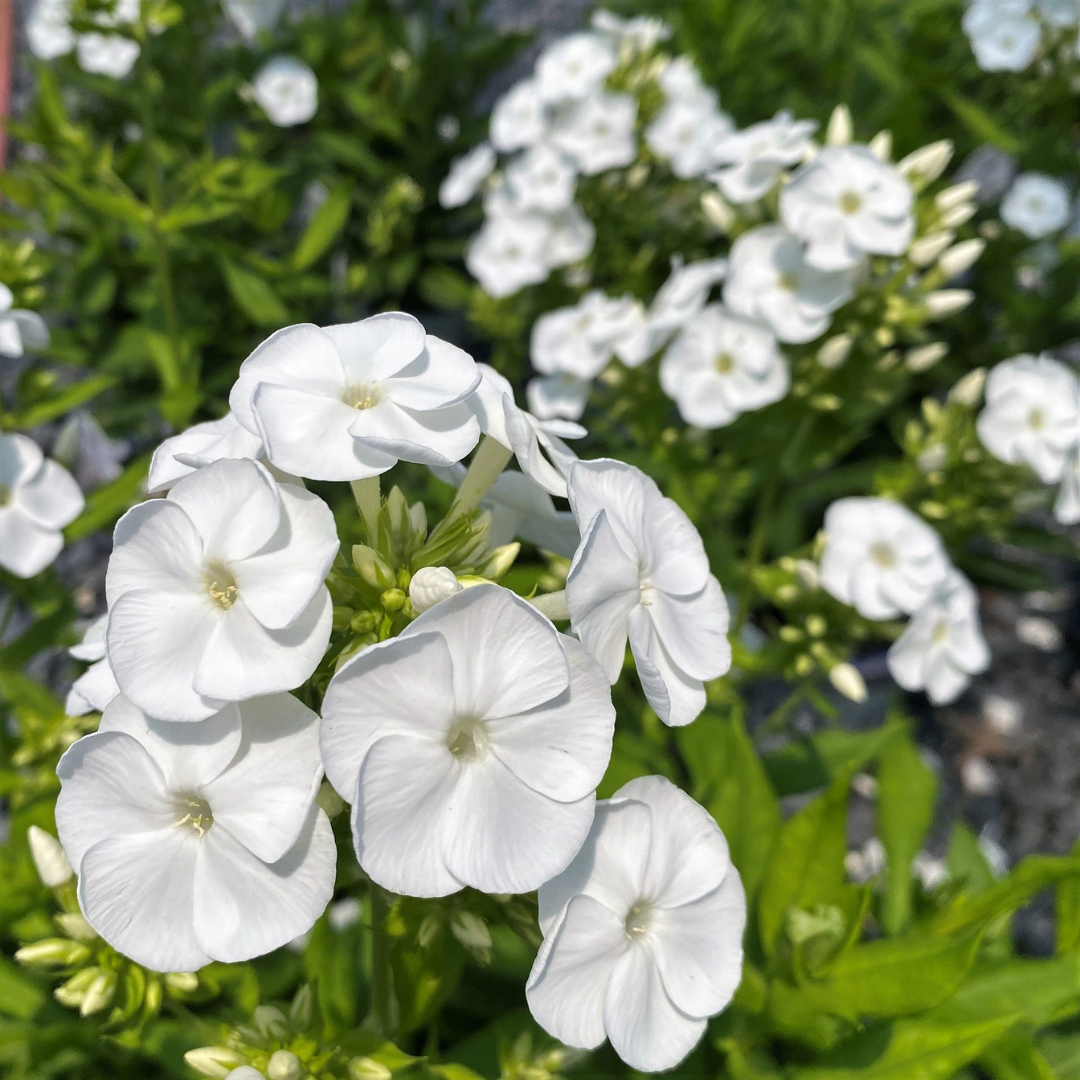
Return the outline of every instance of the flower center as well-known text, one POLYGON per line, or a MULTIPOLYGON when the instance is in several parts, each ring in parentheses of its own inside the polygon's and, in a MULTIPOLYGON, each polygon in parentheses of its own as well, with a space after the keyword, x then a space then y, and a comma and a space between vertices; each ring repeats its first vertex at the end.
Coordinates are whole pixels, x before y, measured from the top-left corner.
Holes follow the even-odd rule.
POLYGON ((640 604, 645 607, 651 606, 654 594, 654 586, 651 579, 643 577, 640 580, 640 604))
POLYGON ((364 383, 350 385, 346 390, 342 399, 351 407, 361 411, 371 409, 379 402, 379 390, 377 385, 364 383))
POLYGON ((475 762, 485 757, 489 740, 483 721, 470 717, 457 718, 447 735, 446 744, 451 753, 461 762, 475 762))
POLYGON ((941 645, 949 636, 949 623, 945 620, 938 622, 934 630, 931 639, 933 645, 941 645))
POLYGON ((0 509, 10 504, 12 500, 12 492, 11 488, 4 484, 0 484, 0 509))
POLYGON ((223 564, 211 564, 207 567, 206 578, 207 590, 212 599, 218 603, 226 611, 232 607, 238 596, 238 589, 235 578, 231 572, 223 564))
POLYGON ((883 542, 877 542, 870 546, 870 557, 881 567, 887 569, 894 567, 896 564, 896 558, 894 550, 890 544, 883 542))
POLYGON ((725 375, 729 373, 734 369, 735 365, 733 358, 728 353, 720 353, 714 358, 713 365, 715 370, 718 374, 725 375))
POLYGON ((1029 412, 1028 421, 1030 428, 1037 431, 1042 430, 1045 426, 1045 415, 1042 409, 1038 408, 1034 408, 1029 412))
POLYGON ((652 910, 651 905, 644 901, 639 901, 632 906, 627 914, 624 925, 626 936, 632 940, 641 938, 647 933, 651 925, 652 917, 652 910))
POLYGON ((197 833, 200 838, 205 836, 214 823, 212 811, 208 802, 203 798, 193 795, 186 795, 181 797, 176 806, 178 818, 174 825, 175 828, 187 827, 197 833))
POLYGON ((798 280, 794 273, 788 271, 780 273, 777 284, 780 289, 791 292, 795 292, 798 287, 798 280))
POLYGON ((838 202, 840 210, 847 215, 852 215, 858 213, 862 207, 863 203, 861 196, 855 192, 849 191, 845 191, 840 196, 838 202))

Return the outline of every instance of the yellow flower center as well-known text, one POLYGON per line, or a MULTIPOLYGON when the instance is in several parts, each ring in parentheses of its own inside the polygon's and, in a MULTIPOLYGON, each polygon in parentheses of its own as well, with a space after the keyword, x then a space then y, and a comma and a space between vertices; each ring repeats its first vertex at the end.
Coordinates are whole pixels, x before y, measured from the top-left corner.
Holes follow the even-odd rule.
POLYGON ((624 926, 627 937, 633 939, 643 936, 650 928, 652 912, 650 905, 642 900, 631 907, 626 917, 624 926))
POLYGON ((208 594, 226 611, 232 607, 238 596, 238 589, 235 578, 229 569, 220 564, 212 564, 207 568, 206 581, 208 594))
POLYGON ((735 365, 733 358, 728 353, 719 353, 714 359, 713 364, 715 371, 721 375, 725 375, 729 373, 734 369, 735 365))
POLYGON ((10 504, 12 500, 12 492, 10 487, 0 484, 0 508, 4 507, 10 504))
POLYGON ((347 388, 342 399, 352 408, 362 411, 373 407, 379 402, 379 394, 378 387, 374 385, 361 383, 352 385, 347 388))
POLYGON ((852 215, 859 212, 862 207, 863 203, 861 196, 854 192, 849 191, 842 193, 838 201, 841 211, 847 215, 852 215))
POLYGON ((1042 409, 1038 408, 1034 408, 1029 412, 1028 421, 1029 425, 1034 431, 1042 430, 1045 426, 1046 422, 1045 415, 1042 409))
POLYGON ((896 566, 896 556, 892 546, 884 542, 877 542, 872 545, 870 549, 871 558, 880 566, 886 569, 896 566))
POLYGON ((200 838, 205 836, 214 823, 213 815, 208 802, 203 798, 192 795, 186 795, 180 800, 177 806, 177 813, 181 815, 175 823, 175 827, 188 827, 197 833, 200 838))
POLYGON ((780 274, 777 284, 782 289, 786 291, 793 292, 797 290, 799 284, 798 279, 793 273, 788 271, 780 274))
POLYGON ((458 718, 447 734, 446 744, 451 753, 461 762, 474 762, 484 757, 486 753, 488 742, 487 732, 482 721, 471 717, 458 718))

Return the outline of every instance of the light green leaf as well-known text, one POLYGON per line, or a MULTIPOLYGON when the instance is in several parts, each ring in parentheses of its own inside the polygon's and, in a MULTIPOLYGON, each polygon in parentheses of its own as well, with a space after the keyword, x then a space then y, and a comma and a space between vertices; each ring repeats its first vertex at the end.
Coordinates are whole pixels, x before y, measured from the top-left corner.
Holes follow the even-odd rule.
MULTIPOLYGON (((1056 947, 1059 954, 1080 949, 1080 877, 1065 878, 1058 884, 1056 892, 1056 947)), ((1080 842, 1072 850, 1073 857, 1080 857, 1080 842)))
POLYGON ((320 207, 315 211, 297 245, 292 258, 293 265, 300 270, 306 269, 319 259, 330 247, 345 227, 350 209, 350 195, 344 188, 331 193, 320 207))
POLYGON ((229 292, 236 304, 256 325, 265 327, 285 325, 290 321, 287 309, 265 278, 229 259, 221 259, 221 269, 229 292))
POLYGON ((46 992, 32 979, 7 958, 0 956, 0 1014, 17 1019, 30 1019, 46 1000, 46 992))
POLYGON ((74 384, 46 400, 36 403, 16 412, 3 415, 0 419, 0 427, 7 429, 24 429, 39 426, 71 412, 90 401, 115 384, 116 380, 110 375, 99 375, 74 384))
POLYGON ((1030 1039, 1019 1034, 1010 1033, 987 1049, 981 1056, 979 1062, 993 1080, 1057 1080, 1057 1076, 1043 1055, 1030 1039))

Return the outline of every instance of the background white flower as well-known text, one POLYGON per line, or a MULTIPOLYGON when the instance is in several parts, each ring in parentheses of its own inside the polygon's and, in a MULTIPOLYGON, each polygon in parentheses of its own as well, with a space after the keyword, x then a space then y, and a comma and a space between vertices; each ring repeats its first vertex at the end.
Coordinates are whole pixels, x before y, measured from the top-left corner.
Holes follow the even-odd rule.
POLYGON ((164 720, 203 721, 229 702, 296 688, 314 671, 325 651, 331 628, 331 600, 323 582, 340 547, 332 514, 323 501, 299 486, 277 484, 265 468, 248 460, 221 460, 178 482, 166 497, 137 505, 118 521, 106 579, 109 613, 107 648, 112 669, 124 694, 148 713, 164 720))
POLYGON ((472 358, 456 347, 428 334, 414 317, 400 313, 385 313, 358 322, 320 328, 307 323, 286 328, 271 336, 244 361, 229 398, 234 417, 250 432, 261 435, 269 462, 290 473, 310 479, 353 480, 379 475, 401 460, 445 466, 461 459, 477 444, 480 430, 464 402, 480 379, 472 358))
POLYGON ((0 433, 0 567, 20 578, 29 578, 41 572, 54 561, 65 544, 61 530, 82 513, 85 501, 76 481, 62 466, 46 458, 36 443, 25 435, 0 433))
POLYGON ((548 103, 583 99, 598 90, 616 66, 616 56, 610 42, 600 35, 584 31, 562 37, 545 47, 536 61, 536 83, 541 98, 548 103))
POLYGON ((526 286, 546 280, 550 271, 548 253, 553 231, 552 221, 536 215, 502 214, 494 217, 489 216, 482 228, 470 241, 465 254, 466 267, 490 296, 499 298, 511 295, 526 286))
POLYGON ((153 721, 124 697, 117 698, 104 713, 98 732, 82 738, 63 755, 57 770, 63 787, 56 806, 57 827, 66 853, 77 874, 80 907, 88 922, 114 949, 156 971, 193 971, 213 960, 237 963, 276 949, 311 928, 333 895, 337 851, 328 819, 314 802, 322 774, 318 747, 317 716, 290 695, 282 694, 228 707, 199 726, 153 721))
POLYGON ((440 204, 445 208, 455 208, 463 205, 470 201, 493 170, 496 162, 496 154, 490 143, 484 142, 454 162, 449 173, 440 185, 439 196, 440 204))
POLYGON ((591 290, 574 306, 557 309, 541 316, 533 326, 530 344, 530 356, 533 367, 542 374, 568 373, 584 379, 592 379, 599 375, 624 344, 641 332, 645 325, 644 311, 640 303, 630 296, 609 299, 601 290, 591 290))
POLYGON ((715 154, 718 163, 727 166, 710 176, 729 201, 738 204, 756 201, 768 193, 778 182, 786 167, 804 161, 812 148, 812 136, 817 127, 816 121, 796 120, 788 110, 782 110, 771 119, 728 134, 716 145, 715 154))
POLYGON ((1060 180, 1040 173, 1024 173, 1017 177, 1002 201, 1000 210, 1002 221, 1032 239, 1040 239, 1065 227, 1070 218, 1070 202, 1068 190, 1060 180))
POLYGON ((285 7, 286 0, 223 0, 223 5, 226 13, 237 29, 246 40, 253 41, 261 31, 273 28, 285 7))
POLYGON ((549 144, 541 143, 520 154, 509 164, 505 172, 506 183, 517 208, 525 212, 535 211, 546 214, 555 214, 573 204, 576 176, 574 169, 567 159, 549 144))
POLYGON ((533 1016, 546 1031, 569 1046, 593 1049, 609 1038, 618 1055, 635 1069, 652 1072, 674 1067, 692 1050, 705 1032, 707 1018, 726 1008, 741 980, 746 901, 739 874, 732 865, 724 836, 706 811, 666 779, 652 775, 631 781, 598 806, 593 828, 579 855, 562 874, 539 888, 539 916, 544 939, 525 990, 533 1016))
POLYGON ((529 604, 503 588, 488 583, 448 597, 417 618, 399 637, 371 647, 348 662, 333 678, 324 700, 321 746, 329 780, 342 797, 353 804, 352 827, 359 863, 374 880, 395 892, 418 896, 444 896, 468 885, 492 893, 531 891, 566 867, 584 842, 593 818, 595 789, 608 763, 615 717, 604 673, 581 645, 563 636, 529 604))
POLYGON ((684 99, 677 98, 668 101, 645 130, 645 139, 650 149, 659 157, 667 162, 675 176, 684 179, 704 175, 719 163, 717 149, 723 140, 733 129, 732 120, 707 99, 684 99))
POLYGON ((88 72, 119 79, 129 74, 140 53, 140 45, 131 38, 110 31, 138 22, 140 14, 140 0, 117 0, 111 11, 100 11, 91 15, 98 29, 77 34, 70 25, 74 7, 72 0, 36 0, 26 20, 27 41, 32 53, 41 60, 51 61, 75 49, 79 65, 88 72))
POLYGON ((280 127, 290 127, 306 123, 314 117, 318 108, 318 81, 312 69, 300 60, 290 56, 276 56, 267 61, 260 69, 252 84, 252 93, 255 100, 265 112, 272 123, 280 127))
POLYGON ((637 146, 634 132, 638 108, 636 100, 628 95, 599 92, 591 95, 580 102, 571 110, 556 120, 550 138, 551 143, 569 157, 583 174, 589 176, 631 164, 636 157, 637 146))
POLYGON ((916 611, 950 572, 951 566, 937 532, 903 505, 882 498, 850 497, 833 502, 826 511, 824 526, 826 541, 820 564, 821 585, 831 594, 869 619, 881 620, 916 611))
POLYGON ((107 614, 97 619, 88 627, 80 644, 70 648, 69 653, 74 659, 89 662, 91 666, 73 683, 66 700, 65 711, 68 716, 80 716, 92 712, 102 712, 120 692, 107 657, 106 642, 107 614))
POLYGON ((685 513, 640 470, 609 458, 575 463, 569 471, 568 495, 583 536, 567 577, 566 598, 574 631, 615 683, 622 669, 628 637, 647 700, 666 724, 683 726, 697 717, 706 704, 703 682, 723 675, 730 668, 731 650, 727 639, 728 608, 719 584, 710 571, 701 538, 685 513))
POLYGON ((1036 55, 1041 39, 1041 29, 1032 14, 1030 0, 975 0, 964 14, 962 25, 968 37, 979 66, 986 71, 1020 71, 1028 67, 1036 55))
POLYGON ((563 419, 571 421, 578 421, 584 413, 593 387, 592 381, 564 372, 555 375, 534 377, 526 386, 526 397, 530 412, 539 420, 563 419))
POLYGON ((536 144, 545 136, 548 128, 548 118, 536 79, 527 79, 518 82, 496 102, 491 114, 490 127, 491 142, 498 151, 509 152, 536 144))
POLYGON ((11 305, 15 301, 12 292, 6 285, 0 284, 0 356, 16 358, 22 357, 26 351, 38 351, 46 348, 49 343, 49 332, 44 320, 37 312, 23 309, 13 309, 11 305))
POLYGON ((118 34, 93 32, 78 34, 76 45, 76 52, 79 64, 85 71, 119 80, 127 76, 135 65, 141 50, 139 45, 136 41, 118 34))

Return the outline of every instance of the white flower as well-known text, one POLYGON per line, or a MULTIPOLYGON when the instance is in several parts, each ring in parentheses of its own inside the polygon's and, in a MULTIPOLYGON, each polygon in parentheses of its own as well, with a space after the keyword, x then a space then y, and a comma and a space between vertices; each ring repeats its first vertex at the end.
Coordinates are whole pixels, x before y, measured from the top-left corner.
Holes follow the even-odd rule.
POLYGON ((482 142, 468 153, 454 162, 449 173, 443 181, 439 190, 439 202, 445 208, 450 209, 464 205, 472 199, 494 168, 496 161, 496 154, 490 143, 482 142))
POLYGON ((1080 19, 1080 4, 1075 0, 1036 0, 1036 7, 1040 16, 1048 25, 1058 28, 1075 26, 1080 19))
POLYGON ((419 615, 439 602, 461 591, 463 587, 452 570, 444 566, 421 567, 412 577, 409 584, 409 598, 415 610, 419 615))
POLYGON ((333 516, 324 502, 301 487, 277 484, 265 468, 248 460, 219 460, 178 482, 164 499, 154 499, 132 508, 117 523, 106 580, 109 614, 106 651, 122 692, 147 713, 165 720, 202 721, 232 702, 295 688, 311 675, 324 654, 331 628, 331 600, 324 581, 339 547, 333 516))
POLYGON ((822 587, 839 600, 854 607, 864 618, 881 620, 916 611, 950 572, 951 565, 936 531, 904 506, 883 498, 849 497, 833 502, 826 512, 824 526, 826 538, 820 569, 822 587))
POLYGON ((576 204, 555 215, 547 222, 550 232, 544 247, 543 256, 548 268, 551 269, 583 261, 590 253, 595 245, 595 227, 576 204))
POLYGON ((498 151, 509 152, 536 144, 544 138, 548 128, 547 114, 535 79, 527 79, 519 82, 497 100, 492 111, 490 125, 490 141, 498 151))
POLYGON ((660 366, 660 382, 664 392, 676 402, 683 421, 698 427, 710 429, 726 426, 742 413, 759 409, 786 396, 790 381, 787 362, 779 350, 773 332, 763 323, 732 312, 717 303, 707 307, 690 321, 666 351, 660 366))
POLYGON ((552 223, 540 216, 510 214, 490 217, 468 245, 465 256, 467 268, 491 297, 499 298, 511 295, 525 286, 545 281, 549 274, 548 248, 552 238, 552 223))
POLYGON ((316 76, 309 66, 298 59, 286 56, 276 56, 267 61, 259 70, 252 85, 253 98, 265 112, 272 123, 280 127, 290 127, 306 123, 314 117, 318 108, 318 84, 316 76))
POLYGON ((414 317, 400 313, 386 313, 353 323, 324 327, 302 324, 282 329, 266 340, 244 361, 229 399, 234 416, 248 431, 261 436, 269 462, 288 473, 317 480, 354 480, 380 475, 401 460, 445 466, 461 459, 476 445, 480 432, 464 401, 480 381, 473 359, 457 347, 428 334, 414 317))
POLYGON ((716 148, 716 160, 727 167, 709 176, 730 201, 739 204, 757 201, 774 188, 786 167, 804 161, 812 147, 811 137, 818 126, 815 121, 795 120, 789 111, 782 110, 769 120, 729 134, 719 142, 716 148))
POLYGON ((526 397, 531 413, 540 420, 560 418, 576 422, 584 414, 592 388, 592 381, 564 372, 548 376, 537 377, 530 380, 526 388, 526 397))
POLYGON ((555 123, 551 136, 551 143, 569 157, 583 174, 591 176, 606 170, 630 165, 636 157, 637 147, 634 131, 638 108, 636 100, 628 95, 599 92, 588 97, 578 103, 555 123))
POLYGON ((730 252, 730 270, 724 290, 724 301, 732 309, 745 315, 759 318, 769 324, 781 342, 806 343, 820 336, 829 328, 832 314, 853 297, 850 275, 845 272, 826 272, 808 265, 800 243, 780 225, 766 225, 748 231, 736 240, 730 252))
POLYGON ((1041 39, 1041 28, 1030 12, 1030 0, 977 0, 965 12, 962 23, 980 68, 989 71, 1020 71, 1028 67, 1036 55, 1041 39))
POLYGON ((533 1017, 549 1033, 568 1046, 596 1049, 607 1037, 620 1057, 635 1069, 652 1073, 676 1066, 703 1037, 707 1018, 727 1007, 740 983, 747 902, 739 875, 732 865, 724 836, 705 810, 663 777, 636 778, 598 806, 593 828, 580 854, 562 874, 539 889, 539 916, 544 938, 525 991, 533 1017))
POLYGON ((531 336, 530 355, 533 367, 543 374, 567 373, 586 380, 594 378, 605 368, 620 346, 642 330, 645 324, 643 307, 631 295, 610 299, 600 290, 591 290, 574 306, 557 309, 540 317, 534 325, 531 336))
POLYGON ((644 51, 671 37, 672 31, 669 25, 657 17, 641 16, 626 18, 620 17, 609 11, 601 9, 594 12, 591 19, 591 24, 594 29, 617 40, 619 44, 627 43, 636 50, 644 51))
POLYGON ((1073 370, 1049 357, 1024 354, 998 364, 990 372, 985 385, 985 406, 977 420, 977 431, 982 442, 996 457, 1010 464, 1025 464, 1032 468, 1044 483, 1055 483, 1062 479, 1067 454, 1080 440, 1080 388, 1073 370))
POLYGON ((38 313, 23 309, 12 309, 13 295, 11 291, 6 285, 0 284, 0 356, 15 358, 22 357, 27 350, 37 351, 46 348, 49 343, 49 333, 45 322, 38 313))
POLYGON ((69 654, 76 659, 92 664, 73 684, 66 700, 65 711, 68 716, 80 716, 92 712, 102 712, 120 692, 107 657, 106 642, 107 614, 96 620, 88 627, 80 644, 69 648, 69 654))
POLYGON ((718 148, 733 129, 732 119, 704 99, 687 99, 675 98, 667 102, 646 129, 645 138, 650 149, 659 157, 667 161, 675 176, 684 179, 704 175, 719 163, 718 148))
POLYGON ((220 419, 197 424, 177 435, 164 440, 155 451, 151 460, 147 482, 147 492, 154 493, 165 490, 179 480, 205 465, 224 458, 248 459, 255 460, 263 456, 262 438, 246 430, 231 412, 220 419))
POLYGON ((53 562, 65 544, 61 530, 79 516, 84 506, 84 498, 75 480, 62 466, 46 458, 36 443, 25 435, 0 433, 0 567, 20 578, 31 578, 53 562))
POLYGON ((716 92, 705 86, 697 68, 689 56, 683 55, 670 61, 664 68, 659 79, 660 85, 668 101, 678 101, 694 105, 703 111, 715 110, 719 103, 716 92))
POLYGON ((486 583, 451 596, 420 616, 398 637, 368 648, 347 663, 333 678, 324 700, 321 747, 329 781, 352 806, 353 837, 361 867, 376 881, 394 892, 417 896, 442 896, 469 886, 491 893, 527 893, 565 868, 580 848, 592 823, 596 787, 609 761, 615 715, 603 672, 580 644, 559 634, 551 623, 522 599, 496 585, 486 583))
POLYGON ((1053 508, 1055 519, 1064 524, 1072 525, 1080 522, 1080 440, 1078 444, 1070 449, 1067 455, 1057 496, 1053 508))
POLYGON ((1000 210, 1002 221, 1031 239, 1040 239, 1063 228, 1069 221, 1070 203, 1068 191, 1062 182, 1052 177, 1037 173, 1026 173, 1017 177, 1002 201, 1000 210))
POLYGON ((87 32, 78 35, 76 50, 79 65, 87 72, 104 75, 117 80, 126 77, 132 69, 140 53, 140 45, 130 38, 110 33, 87 32))
POLYGON ((75 46, 76 36, 70 25, 71 10, 74 0, 37 0, 27 16, 25 29, 31 53, 40 60, 49 61, 69 53, 75 46))
POLYGON ((248 41, 254 41, 261 31, 273 28, 277 22, 285 6, 285 0, 223 0, 223 5, 226 13, 242 36, 248 41))
POLYGON ((547 102, 558 102, 584 99, 599 90, 616 65, 616 57, 610 41, 600 35, 588 32, 578 32, 566 36, 548 45, 541 53, 536 62, 536 80, 540 97, 547 102))
POLYGON ((899 685, 909 692, 924 689, 933 705, 943 705, 955 700, 968 684, 971 676, 986 670, 990 661, 990 653, 980 627, 977 595, 970 581, 958 571, 952 570, 916 611, 902 635, 889 649, 887 660, 890 673, 899 685))
POLYGON ((505 181, 518 211, 535 211, 546 214, 554 214, 571 206, 574 199, 576 173, 566 158, 550 145, 541 143, 524 152, 513 160, 505 170, 505 181))
POLYGON ((826 146, 816 158, 798 169, 780 195, 780 210, 784 225, 807 245, 806 262, 819 269, 830 271, 850 269, 859 264, 865 254, 901 255, 908 247, 914 234, 913 193, 910 184, 894 165, 879 160, 865 145, 826 146))
POLYGON ((79 64, 86 71, 118 79, 125 77, 131 70, 140 53, 140 47, 135 40, 109 31, 134 23, 139 19, 139 0, 118 0, 111 12, 102 12, 92 15, 93 20, 99 29, 76 35, 70 24, 73 6, 72 0, 38 0, 27 17, 26 30, 30 50, 38 58, 49 62, 76 49, 79 64))
POLYGON ((719 677, 730 668, 731 650, 727 639, 728 611, 722 590, 710 570, 701 538, 685 513, 640 470, 611 459, 574 463, 568 478, 569 499, 583 536, 567 578, 566 597, 573 629, 615 683, 622 669, 627 637, 648 702, 667 725, 680 726, 692 722, 705 706, 704 681, 719 677))
POLYGON ((232 963, 247 960, 283 945, 310 928, 329 902, 334 886, 336 850, 329 821, 314 802, 321 778, 316 715, 290 695, 281 694, 227 707, 201 725, 170 724, 151 719, 122 696, 108 707, 97 733, 83 737, 66 752, 57 769, 63 787, 56 806, 57 827, 66 853, 79 876, 78 899, 86 920, 114 949, 156 971, 193 971, 213 960, 232 963))

